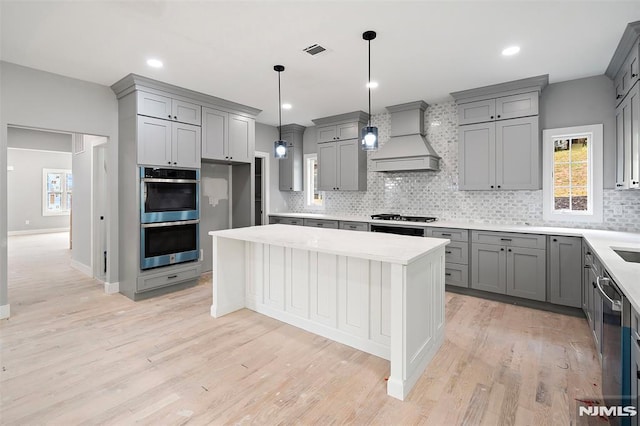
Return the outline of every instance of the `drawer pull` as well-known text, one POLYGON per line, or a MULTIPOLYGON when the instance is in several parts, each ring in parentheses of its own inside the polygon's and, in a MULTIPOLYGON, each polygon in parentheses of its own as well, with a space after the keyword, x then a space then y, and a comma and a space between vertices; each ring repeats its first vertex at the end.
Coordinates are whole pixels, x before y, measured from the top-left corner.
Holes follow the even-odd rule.
POLYGON ((441 233, 442 236, 452 236, 452 234, 448 233, 441 233))
POLYGON ((357 227, 353 225, 349 225, 349 228, 352 229, 356 229, 357 227))
POLYGON ((512 239, 510 238, 502 238, 499 240, 504 241, 512 241, 512 239))
POLYGON ((449 273, 445 273, 445 276, 450 276, 453 274, 449 273))
POLYGON ((168 278, 166 279, 172 279, 177 278, 178 275, 171 275, 166 277, 168 278))
POLYGON ((452 251, 445 251, 446 254, 452 254, 452 251))
POLYGON ((317 223, 316 226, 321 227, 325 225, 321 223, 317 223))
POLYGON ((634 330, 635 338, 637 344, 640 345, 640 336, 637 331, 634 330))

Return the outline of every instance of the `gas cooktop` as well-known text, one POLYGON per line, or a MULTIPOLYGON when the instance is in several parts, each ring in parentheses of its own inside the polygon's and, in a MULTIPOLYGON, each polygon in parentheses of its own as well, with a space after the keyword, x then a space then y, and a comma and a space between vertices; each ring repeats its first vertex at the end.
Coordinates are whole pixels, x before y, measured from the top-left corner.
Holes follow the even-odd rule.
POLYGON ((418 222, 433 222, 438 219, 434 217, 418 216, 405 216, 397 214, 375 214, 370 217, 375 220, 393 220, 397 221, 418 222))

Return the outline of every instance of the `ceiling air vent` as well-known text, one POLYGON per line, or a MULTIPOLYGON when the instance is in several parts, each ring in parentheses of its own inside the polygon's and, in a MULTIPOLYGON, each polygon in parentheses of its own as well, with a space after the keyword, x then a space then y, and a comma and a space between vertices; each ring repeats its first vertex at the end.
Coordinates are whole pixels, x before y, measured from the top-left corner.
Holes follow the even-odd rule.
POLYGON ((313 44, 313 45, 306 47, 303 51, 313 56, 323 52, 327 50, 326 49, 318 44, 313 44))

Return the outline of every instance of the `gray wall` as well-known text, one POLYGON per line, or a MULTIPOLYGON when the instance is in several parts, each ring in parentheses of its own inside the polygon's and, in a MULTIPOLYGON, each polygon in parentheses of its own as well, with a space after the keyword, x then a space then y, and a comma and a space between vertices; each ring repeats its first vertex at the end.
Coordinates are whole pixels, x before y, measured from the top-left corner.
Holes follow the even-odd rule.
MULTIPOLYGON (((1 61, 0 62, 0 143, 0 306, 9 304, 7 277, 7 167, 6 159, 7 139, 8 125, 108 136, 108 160, 110 164, 117 164, 118 107, 116 97, 109 87, 66 77, 1 61)), ((118 246, 117 236, 118 220, 117 176, 111 176, 109 184, 109 214, 106 219, 108 223, 108 242, 109 252, 114 253, 118 246)), ((118 282, 118 271, 117 256, 112 255, 106 281, 111 282, 118 282)))
POLYGON ((603 123, 604 163, 604 188, 614 188, 615 182, 615 92, 612 80, 605 76, 597 76, 551 84, 542 93, 540 105, 540 129, 546 129, 603 123))
POLYGON ((203 162, 201 166, 201 193, 200 216, 200 244, 203 251, 202 268, 202 272, 207 272, 212 270, 212 240, 208 233, 210 231, 220 230, 229 228, 229 171, 231 166, 220 164, 214 164, 203 162))
POLYGON ((8 190, 7 211, 8 231, 13 232, 26 231, 36 233, 40 230, 61 229, 68 229, 70 225, 70 215, 43 216, 43 168, 58 169, 66 169, 71 170, 72 166, 71 152, 56 152, 27 149, 21 149, 9 148, 7 152, 7 164, 14 169, 8 172, 7 186, 8 190), (28 219, 29 224, 25 224, 28 219))
POLYGON ((72 150, 72 135, 68 133, 59 133, 40 130, 29 129, 10 127, 8 130, 8 138, 7 143, 9 148, 18 148, 40 150, 65 152, 70 153, 72 150))
POLYGON ((287 211, 287 206, 284 194, 279 191, 279 161, 273 157, 273 144, 278 138, 278 131, 276 127, 260 123, 256 123, 255 147, 256 151, 264 152, 268 154, 269 170, 269 204, 266 208, 268 213, 273 213, 287 211))

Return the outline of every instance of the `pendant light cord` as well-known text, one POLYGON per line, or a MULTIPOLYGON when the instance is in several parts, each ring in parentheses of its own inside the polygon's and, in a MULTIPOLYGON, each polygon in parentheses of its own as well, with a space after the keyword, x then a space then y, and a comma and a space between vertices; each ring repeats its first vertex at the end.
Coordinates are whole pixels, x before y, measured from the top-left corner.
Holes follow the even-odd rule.
POLYGON ((368 122, 369 128, 371 125, 371 40, 368 40, 368 80, 367 87, 368 85, 369 111, 369 115, 368 122))
POLYGON ((282 127, 281 122, 281 115, 282 111, 281 102, 281 82, 280 77, 281 73, 282 72, 278 71, 278 84, 279 102, 278 106, 279 114, 279 138, 280 142, 282 140, 281 127, 282 127))

